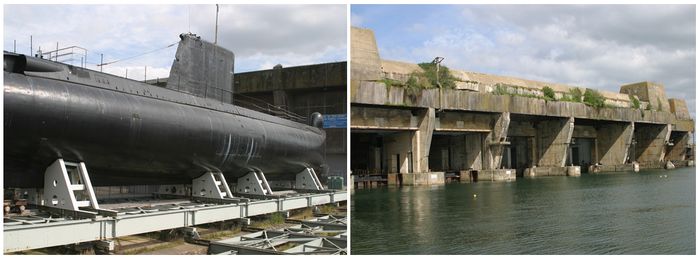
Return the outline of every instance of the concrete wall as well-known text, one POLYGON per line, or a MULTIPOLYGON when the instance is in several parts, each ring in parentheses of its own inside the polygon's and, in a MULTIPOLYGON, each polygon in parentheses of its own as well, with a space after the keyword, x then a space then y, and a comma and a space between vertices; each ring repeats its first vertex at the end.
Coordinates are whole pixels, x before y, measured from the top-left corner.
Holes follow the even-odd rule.
POLYGON ((664 160, 679 161, 685 160, 686 155, 691 137, 691 133, 685 132, 673 131, 670 137, 670 141, 674 145, 666 147, 666 152, 664 160))
POLYGON ((403 177, 403 185, 430 185, 445 184, 444 172, 437 172, 435 173, 418 173, 404 174, 399 177, 403 177))
POLYGON ((596 141, 597 154, 599 158, 597 162, 603 165, 622 164, 627 163, 627 159, 634 132, 634 123, 620 123, 618 124, 612 124, 600 126, 600 131, 606 133, 599 135, 596 141))
POLYGON ((646 162, 662 162, 666 149, 665 143, 669 140, 671 131, 670 125, 639 124, 635 124, 636 129, 634 133, 636 142, 635 148, 636 158, 635 160, 641 163, 646 162))
POLYGON ((555 119, 543 121, 537 124, 537 149, 539 159, 537 163, 538 167, 561 167, 565 166, 566 156, 567 158, 568 147, 572 137, 574 125, 574 118, 558 118, 560 119, 555 119))
POLYGON ((380 59, 373 31, 356 27, 351 27, 351 68, 352 66, 351 76, 352 80, 362 81, 367 80, 380 80, 382 75, 380 59))
POLYGON ((234 92, 244 94, 264 92, 270 92, 274 90, 297 90, 321 87, 336 86, 347 86, 347 62, 335 62, 330 63, 291 67, 279 69, 273 69, 234 74, 234 92))
POLYGON ((691 120, 692 118, 690 117, 688 109, 685 101, 680 99, 676 99, 672 98, 673 99, 669 99, 670 112, 675 114, 678 119, 683 120, 691 120))
POLYGON ((412 141, 415 132, 411 131, 407 132, 397 133, 384 136, 383 147, 384 152, 383 156, 385 168, 391 173, 408 173, 411 166, 409 163, 411 159, 412 141))
POLYGON ((418 116, 414 119, 411 110, 405 109, 392 109, 389 107, 368 107, 352 106, 350 117, 352 127, 357 128, 374 128, 393 129, 416 130, 418 125, 417 120, 418 116))
MULTIPOLYGON (((683 131, 694 131, 694 121, 678 119, 674 113, 638 110, 640 109, 593 107, 580 103, 560 101, 546 101, 542 99, 505 95, 496 95, 487 93, 453 90, 443 90, 443 109, 485 112, 507 112, 518 114, 563 117, 569 117, 598 120, 628 122, 638 122, 658 124, 676 124, 676 130, 683 131)), ((372 104, 381 105, 391 103, 384 84, 363 84, 352 87, 351 102, 359 104, 372 104)), ((406 103, 402 106, 415 107, 439 107, 439 89, 425 89, 420 92, 418 99, 414 102, 404 98, 406 103)))
POLYGON ((663 85, 657 83, 649 82, 639 82, 641 83, 636 83, 622 86, 620 92, 620 93, 629 94, 635 95, 641 101, 649 102, 654 110, 660 110, 665 112, 669 112, 671 111, 669 103, 663 85), (659 100, 661 103, 661 107, 659 107, 659 100))

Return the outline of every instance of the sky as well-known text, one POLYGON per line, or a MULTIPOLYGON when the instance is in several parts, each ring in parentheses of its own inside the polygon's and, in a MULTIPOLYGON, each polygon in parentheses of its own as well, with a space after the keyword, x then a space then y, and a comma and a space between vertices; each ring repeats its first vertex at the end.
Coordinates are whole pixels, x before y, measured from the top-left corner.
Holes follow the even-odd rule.
MULTIPOLYGON (((76 46, 89 50, 85 59, 83 49, 73 48, 77 54, 73 55, 73 65, 80 65, 82 56, 88 68, 138 80, 151 79, 168 77, 177 48, 177 44, 180 34, 191 32, 210 42, 215 42, 217 11, 216 4, 196 5, 3 5, 3 50, 26 54, 35 53, 40 49, 45 52, 59 49, 76 46), (119 61, 102 67, 96 66, 101 62, 107 62, 119 61)), ((234 52, 235 58, 234 73, 272 69, 278 63, 285 67, 347 61, 347 5, 228 5, 220 4, 218 16, 218 44, 234 52)), ((64 56, 57 59, 70 63, 70 56, 64 56)))
POLYGON ((445 57, 441 64, 450 68, 595 89, 619 93, 620 86, 645 81, 655 82, 663 85, 668 98, 685 99, 691 116, 695 119, 696 109, 696 5, 351 5, 350 25, 373 30, 381 59, 415 63, 430 62, 436 57, 445 57))

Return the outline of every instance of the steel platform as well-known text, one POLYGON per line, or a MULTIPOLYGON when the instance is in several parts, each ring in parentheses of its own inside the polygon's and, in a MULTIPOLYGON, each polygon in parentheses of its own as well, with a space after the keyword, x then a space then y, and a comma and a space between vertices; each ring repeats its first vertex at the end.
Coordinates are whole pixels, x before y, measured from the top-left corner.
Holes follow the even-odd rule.
POLYGON ((167 200, 135 202, 133 206, 112 210, 116 211, 116 215, 99 215, 89 218, 57 217, 47 213, 43 215, 10 217, 4 217, 3 231, 4 243, 3 249, 5 253, 25 250, 95 241, 104 241, 119 237, 217 222, 297 209, 335 203, 348 200, 347 191, 323 190, 298 192, 270 197, 259 197, 251 196, 239 198, 227 199, 195 198, 175 200, 171 203, 167 200))

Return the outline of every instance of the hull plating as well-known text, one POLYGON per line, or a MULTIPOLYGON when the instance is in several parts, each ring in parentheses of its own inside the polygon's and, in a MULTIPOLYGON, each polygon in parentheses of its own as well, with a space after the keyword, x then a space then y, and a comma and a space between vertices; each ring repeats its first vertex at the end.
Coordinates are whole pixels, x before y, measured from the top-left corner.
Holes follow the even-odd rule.
POLYGON ((231 180, 253 171, 263 171, 269 179, 291 179, 306 167, 318 169, 324 163, 325 143, 325 132, 321 129, 242 108, 157 87, 92 71, 86 77, 83 69, 83 81, 71 82, 71 76, 77 73, 75 68, 66 65, 66 70, 74 72, 62 80, 60 73, 53 78, 31 76, 4 71, 4 187, 42 187, 45 168, 58 158, 86 163, 93 185, 187 184, 206 171, 221 171, 231 180), (104 78, 112 80, 109 86, 80 83, 104 78), (116 80, 123 80, 121 87, 116 80))

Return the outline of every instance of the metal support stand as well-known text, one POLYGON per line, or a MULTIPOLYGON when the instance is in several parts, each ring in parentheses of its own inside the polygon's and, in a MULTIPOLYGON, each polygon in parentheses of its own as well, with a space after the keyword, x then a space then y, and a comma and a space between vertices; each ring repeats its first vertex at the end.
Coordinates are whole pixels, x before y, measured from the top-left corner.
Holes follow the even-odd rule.
POLYGON ((307 168, 296 175, 295 189, 318 190, 324 190, 317 176, 312 168, 307 168))
POLYGON ((179 233, 181 233, 185 235, 186 237, 194 239, 200 239, 200 235, 199 234, 194 227, 182 227, 184 228, 179 228, 171 230, 170 235, 176 235, 179 233))
POLYGON ((84 163, 82 162, 78 163, 64 162, 63 159, 58 159, 52 165, 48 167, 45 173, 44 190, 44 201, 45 206, 74 211, 81 211, 79 207, 88 207, 95 210, 100 209, 84 163))
POLYGON ((251 172, 245 176, 238 179, 237 189, 237 193, 242 193, 260 195, 272 195, 273 193, 271 188, 269 184, 264 176, 263 172, 251 172))
POLYGON ((194 179, 192 184, 193 190, 192 195, 196 197, 202 197, 222 199, 227 198, 233 198, 233 195, 227 183, 225 178, 221 172, 208 172, 198 178, 194 179))

